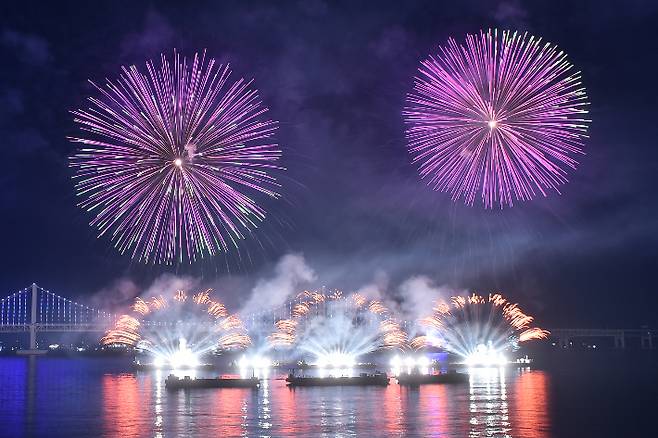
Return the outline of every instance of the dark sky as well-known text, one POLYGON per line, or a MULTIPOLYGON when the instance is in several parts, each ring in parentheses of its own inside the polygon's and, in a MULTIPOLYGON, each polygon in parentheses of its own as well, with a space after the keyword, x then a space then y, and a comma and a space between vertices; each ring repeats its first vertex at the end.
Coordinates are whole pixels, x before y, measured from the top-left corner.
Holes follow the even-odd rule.
POLYGON ((121 278, 145 287, 164 273, 191 276, 206 284, 219 284, 227 299, 239 300, 285 253, 300 253, 317 274, 317 282, 351 289, 374 283, 400 296, 399 284, 413 275, 429 276, 437 286, 484 291, 501 290, 537 316, 544 326, 657 326, 658 199, 655 194, 658 166, 657 126, 658 8, 654 2, 532 1, 325 2, 320 0, 292 2, 58 2, 4 2, 0 9, 0 142, 4 165, 0 177, 0 228, 3 232, 0 271, 0 290, 4 296, 33 282, 70 297, 114 293, 112 286, 121 278), (77 133, 69 111, 84 105, 92 90, 86 81, 117 77, 121 65, 138 64, 175 48, 188 55, 203 49, 241 75, 253 77, 273 117, 281 122, 277 138, 285 153, 284 201, 268 206, 276 213, 255 241, 247 242, 239 254, 233 253, 190 266, 144 266, 118 254, 107 239, 97 239, 88 215, 77 207, 67 159, 75 150, 65 137, 77 133), (401 111, 420 59, 448 39, 491 27, 528 31, 559 45, 582 72, 590 99, 592 124, 584 158, 563 192, 498 211, 452 203, 447 195, 430 191, 420 180, 406 152, 401 111))

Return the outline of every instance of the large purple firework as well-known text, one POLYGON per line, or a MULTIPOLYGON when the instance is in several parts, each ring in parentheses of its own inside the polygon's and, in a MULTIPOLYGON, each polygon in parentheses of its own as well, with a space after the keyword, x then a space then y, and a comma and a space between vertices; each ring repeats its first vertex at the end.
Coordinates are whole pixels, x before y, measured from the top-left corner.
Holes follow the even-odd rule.
POLYGON ((588 103, 579 72, 573 72, 565 54, 555 46, 532 36, 515 32, 490 30, 476 35, 467 35, 465 44, 461 45, 451 38, 445 46, 440 46, 438 54, 423 61, 412 92, 408 96, 404 112, 409 149, 421 175, 434 190, 451 193, 453 201, 462 198, 471 206, 479 192, 485 208, 512 206, 515 200, 529 200, 540 194, 544 196, 551 190, 559 191, 559 186, 567 182, 567 169, 576 169, 575 155, 581 154, 589 122, 586 116, 588 103))
POLYGON ((278 184, 272 172, 279 169, 280 149, 272 139, 278 123, 263 117, 267 110, 248 80, 229 81, 229 66, 217 65, 214 59, 206 60, 205 54, 196 54, 190 63, 175 52, 172 65, 163 54, 159 67, 152 62, 146 62, 146 72, 142 73, 134 66, 122 68, 123 74, 115 81, 108 80, 104 87, 93 84, 100 94, 89 98, 89 109, 73 111, 75 121, 87 136, 70 140, 84 144, 70 160, 75 172, 77 194, 84 198, 78 205, 96 214, 90 224, 98 228, 100 235, 109 235, 119 251, 145 262, 162 263, 197 259, 233 248, 265 218, 265 210, 258 203, 258 195, 278 197, 278 184))

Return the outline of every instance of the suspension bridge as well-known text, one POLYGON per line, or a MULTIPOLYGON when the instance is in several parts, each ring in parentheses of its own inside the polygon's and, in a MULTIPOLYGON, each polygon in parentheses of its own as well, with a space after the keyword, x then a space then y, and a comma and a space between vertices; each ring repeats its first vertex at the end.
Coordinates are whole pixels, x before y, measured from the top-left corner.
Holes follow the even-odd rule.
POLYGON ((87 306, 56 294, 37 285, 33 284, 0 300, 0 333, 14 333, 29 332, 29 340, 30 351, 37 351, 37 332, 103 332, 113 325, 116 319, 117 315, 87 306))

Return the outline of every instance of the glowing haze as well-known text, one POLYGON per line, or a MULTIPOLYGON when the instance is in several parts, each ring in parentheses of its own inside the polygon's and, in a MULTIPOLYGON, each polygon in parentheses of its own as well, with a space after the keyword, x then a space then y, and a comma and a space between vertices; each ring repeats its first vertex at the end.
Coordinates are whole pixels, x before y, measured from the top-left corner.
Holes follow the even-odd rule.
POLYGON ((518 305, 510 302, 500 294, 493 294, 482 296, 474 293, 469 296, 452 296, 449 301, 438 300, 434 305, 432 314, 424 317, 419 322, 426 333, 411 340, 411 347, 420 348, 430 346, 442 348, 458 355, 467 361, 472 358, 481 356, 485 353, 497 355, 516 350, 521 342, 546 338, 550 333, 540 328, 531 326, 535 318, 524 313, 518 305))
POLYGON ((361 294, 355 293, 346 296, 335 290, 330 292, 308 291, 298 294, 292 306, 292 317, 288 319, 281 319, 276 322, 276 330, 269 337, 270 344, 275 347, 294 349, 298 355, 311 354, 310 360, 322 365, 328 365, 339 358, 355 360, 361 355, 382 349, 402 348, 407 340, 405 332, 386 306, 380 300, 370 300, 361 294))
POLYGON ((188 351, 196 356, 215 350, 241 349, 246 347, 252 343, 238 315, 230 314, 223 303, 213 298, 210 289, 191 295, 182 290, 167 294, 160 294, 145 298, 136 298, 130 312, 120 316, 112 329, 108 330, 101 340, 102 345, 120 345, 138 348, 147 352, 157 359, 169 360, 182 351, 188 351))
POLYGON ((407 127, 408 147, 422 177, 433 190, 450 193, 454 201, 463 198, 466 204, 473 205, 478 195, 486 208, 512 206, 515 201, 525 201, 553 190, 559 192, 559 187, 567 182, 567 171, 577 167, 575 156, 582 154, 589 121, 586 117, 588 102, 579 72, 574 72, 565 53, 554 45, 526 33, 490 31, 468 36, 462 45, 452 38, 434 54, 422 62, 413 90, 408 96, 404 116, 407 127))
POLYGON ((119 250, 143 262, 168 263, 187 261, 229 250, 250 234, 266 216, 266 210, 258 203, 258 196, 277 198, 279 185, 272 172, 281 169, 277 164, 282 152, 272 138, 278 123, 265 117, 267 111, 249 80, 230 80, 229 66, 217 65, 214 59, 207 60, 205 54, 195 54, 191 62, 175 53, 172 63, 163 55, 159 66, 149 61, 144 73, 134 66, 124 67, 119 78, 102 86, 95 85, 99 95, 89 98, 90 108, 73 111, 74 119, 85 135, 70 140, 83 145, 71 159, 75 174, 77 194, 83 198, 79 205, 96 215, 90 223, 103 235, 108 235, 119 250))

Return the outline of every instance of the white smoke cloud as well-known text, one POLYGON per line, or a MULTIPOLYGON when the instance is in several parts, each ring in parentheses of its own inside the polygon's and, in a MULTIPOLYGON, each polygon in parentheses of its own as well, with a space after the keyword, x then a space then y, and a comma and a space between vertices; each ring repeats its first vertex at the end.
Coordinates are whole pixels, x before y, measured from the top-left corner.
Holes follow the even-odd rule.
POLYGON ((451 295, 450 290, 445 287, 437 287, 429 277, 422 275, 417 275, 409 278, 399 285, 399 295, 403 298, 400 304, 400 311, 405 318, 414 320, 431 314, 433 305, 439 298, 448 299, 451 295))
POLYGON ((191 277, 181 277, 170 274, 163 274, 153 281, 150 286, 138 295, 144 297, 148 297, 161 295, 170 296, 179 290, 183 290, 192 293, 199 283, 199 281, 191 277))
POLYGON ((358 288, 356 292, 362 295, 366 298, 370 300, 387 300, 386 292, 388 289, 390 280, 388 275, 385 271, 381 270, 376 270, 373 280, 369 283, 358 288))
POLYGON ((119 310, 129 304, 139 293, 140 289, 138 285, 130 279, 126 278, 119 278, 108 286, 95 293, 88 299, 84 299, 84 304, 97 309, 113 312, 119 310))
POLYGON ((250 298, 242 308, 241 312, 243 315, 260 311, 266 309, 280 306, 287 302, 299 290, 301 286, 316 280, 316 276, 315 272, 306 262, 303 255, 299 254, 289 254, 282 257, 274 268, 274 276, 258 280, 253 289, 250 298))
POLYGON ((397 291, 400 304, 397 310, 401 318, 411 321, 415 321, 431 314, 436 301, 440 300, 449 301, 450 297, 458 295, 465 296, 469 294, 468 289, 459 289, 446 285, 438 285, 430 277, 423 275, 415 275, 407 279, 400 284, 397 291))
POLYGON ((189 277, 181 277, 170 274, 163 274, 154 280, 149 286, 145 288, 139 285, 129 278, 123 277, 116 280, 111 284, 97 292, 87 300, 85 300, 85 304, 93 308, 111 312, 122 312, 129 308, 132 304, 134 299, 139 296, 145 299, 158 295, 171 296, 178 290, 193 291, 199 284, 199 280, 189 277))

